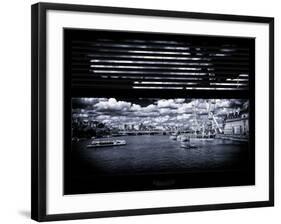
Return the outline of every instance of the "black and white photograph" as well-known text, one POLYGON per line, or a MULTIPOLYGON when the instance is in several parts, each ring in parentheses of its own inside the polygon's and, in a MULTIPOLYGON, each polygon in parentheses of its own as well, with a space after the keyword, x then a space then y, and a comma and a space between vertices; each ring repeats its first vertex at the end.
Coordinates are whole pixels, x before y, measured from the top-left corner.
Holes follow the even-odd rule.
MULTIPOLYGON (((267 8, 243 2, 244 16, 237 2, 231 14, 214 3, 198 4, 197 9, 183 3, 169 5, 161 4, 150 9, 149 4, 134 8, 113 5, 109 6, 47 3, 41 2, 31 6, 31 184, 31 219, 39 221, 78 220, 82 219, 207 211, 237 209, 233 215, 247 221, 251 217, 247 209, 244 217, 241 208, 250 208, 274 206, 274 72, 274 18, 256 15, 269 15, 272 11, 264 13, 267 8)), ((3 111, 18 113, 18 92, 14 90, 17 100, 6 99, 15 106, 3 111)), ((256 216, 256 220, 263 222, 273 215, 269 209, 264 217, 256 216)), ((200 218, 202 223, 211 222, 212 216, 204 213, 200 218)), ((155 218, 147 217, 158 222, 170 222, 168 216, 155 218)), ((200 222, 197 216, 188 215, 188 219, 200 222)), ((11 119, 6 119, 12 129, 20 125, 11 126, 11 119)), ((18 186, 18 178, 10 179, 18 186)), ((174 221, 177 216, 173 215, 170 220, 174 221)), ((231 212, 223 211, 223 216, 231 212)), ((21 82, 13 82, 13 86, 21 82)), ((10 146, 12 141, 6 141, 10 146)))
POLYGON ((65 194, 74 194, 131 191, 250 185, 255 184, 254 165, 254 84, 253 80, 254 76, 254 38, 242 38, 168 34, 97 30, 79 30, 65 29, 65 73, 71 72, 71 76, 65 76, 65 153, 65 181, 64 188, 65 194))
MULTIPOLYGON (((235 185, 254 184, 249 175, 250 166, 249 149, 249 115, 248 111, 249 101, 244 99, 160 99, 144 98, 128 99, 102 98, 72 98, 72 165, 71 169, 73 177, 84 181, 94 177, 103 175, 110 179, 120 176, 158 175, 162 174, 183 173, 185 178, 190 177, 188 181, 178 180, 174 178, 154 178, 149 186, 157 188, 179 186, 184 187, 196 186, 201 187, 216 184, 227 184, 228 180, 222 180, 216 183, 216 179, 207 179, 211 182, 199 180, 202 178, 206 179, 205 173, 219 172, 228 173, 231 183, 235 185)), ((103 190, 111 190, 111 186, 103 186, 103 190)), ((72 184, 78 189, 81 182, 72 184)), ((97 187, 100 183, 92 183, 97 187)), ((140 186, 145 187, 141 182, 140 186)), ((129 185, 129 181, 124 181, 129 185)))

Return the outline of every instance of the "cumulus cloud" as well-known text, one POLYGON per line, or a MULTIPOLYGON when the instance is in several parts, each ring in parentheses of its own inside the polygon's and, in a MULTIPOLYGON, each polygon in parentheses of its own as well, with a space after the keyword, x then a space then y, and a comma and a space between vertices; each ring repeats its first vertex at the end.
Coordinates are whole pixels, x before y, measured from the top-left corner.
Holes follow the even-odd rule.
POLYGON ((182 127, 188 126, 190 127, 194 126, 195 118, 200 122, 205 122, 208 118, 208 112, 212 111, 217 118, 217 122, 222 122, 225 116, 238 108, 246 110, 248 107, 248 100, 230 99, 218 99, 214 100, 196 99, 137 99, 127 99, 105 98, 73 98, 72 102, 73 108, 72 112, 74 117, 90 117, 101 122, 112 125, 125 124, 139 124, 141 123, 147 125, 166 125, 182 127))
POLYGON ((136 104, 132 104, 131 108, 129 109, 132 111, 137 111, 141 110, 141 106, 136 104))
POLYGON ((140 109, 142 110, 139 110, 147 113, 152 112, 156 112, 158 109, 156 105, 151 104, 147 106, 140 109))
POLYGON ((176 119, 177 117, 177 120, 182 121, 182 120, 186 120, 190 119, 192 115, 190 114, 180 114, 182 115, 177 115, 176 119))
POLYGON ((167 108, 159 108, 159 112, 161 115, 165 115, 176 114, 177 112, 178 111, 173 109, 167 108))
MULTIPOLYGON (((158 100, 157 104, 158 108, 172 108, 174 109, 179 107, 181 105, 177 102, 175 101, 177 100, 170 99, 166 100, 168 99, 160 99, 162 100, 158 100)), ((179 101, 182 99, 178 99, 179 101)))
POLYGON ((170 117, 167 115, 165 116, 155 118, 155 121, 158 123, 162 123, 168 121, 170 117))
POLYGON ((185 99, 175 99, 175 101, 174 99, 175 103, 181 104, 185 102, 185 99))
POLYGON ((123 101, 118 101, 114 98, 111 98, 107 100, 109 101, 102 101, 95 104, 95 107, 97 111, 127 111, 131 107, 131 103, 123 101))
POLYGON ((72 98, 72 108, 75 109, 75 108, 82 109, 82 108, 85 109, 90 109, 97 103, 102 102, 107 100, 107 98, 72 98))
POLYGON ((190 103, 186 103, 180 104, 182 105, 178 108, 177 112, 180 114, 186 113, 189 114, 193 113, 193 105, 191 101, 190 103))

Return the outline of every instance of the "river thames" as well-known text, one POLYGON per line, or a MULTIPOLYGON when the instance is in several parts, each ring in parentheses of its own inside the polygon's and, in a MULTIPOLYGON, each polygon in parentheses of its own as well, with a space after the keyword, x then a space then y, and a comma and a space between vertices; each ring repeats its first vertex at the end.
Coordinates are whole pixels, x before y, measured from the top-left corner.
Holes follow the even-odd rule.
POLYGON ((197 147, 192 149, 180 148, 180 141, 171 140, 168 135, 140 135, 136 136, 127 136, 108 138, 111 139, 122 139, 126 140, 127 145, 95 148, 89 148, 85 147, 93 140, 86 140, 73 144, 73 153, 75 156, 75 160, 87 168, 86 172, 102 174, 115 174, 148 173, 159 172, 190 171, 209 170, 242 169, 248 157, 247 144, 229 140, 216 139, 209 141, 204 140, 190 141, 197 147))
MULTIPOLYGON (((76 143, 72 143, 71 161, 69 171, 70 181, 66 183, 68 192, 73 193, 115 191, 124 191, 132 189, 137 189, 140 184, 142 189, 151 189, 146 187, 147 183, 155 182, 155 175, 169 175, 173 177, 179 174, 188 174, 187 183, 176 180, 181 184, 180 188, 188 185, 187 187, 197 186, 228 185, 244 185, 254 182, 248 178, 249 168, 249 151, 248 143, 243 143, 236 141, 218 139, 208 140, 191 140, 191 143, 197 148, 182 148, 180 141, 170 139, 168 135, 139 135, 137 136, 131 136, 113 137, 108 139, 119 139, 126 140, 127 145, 92 148, 86 146, 94 140, 82 140, 76 143), (223 174, 223 176, 211 176, 215 173, 223 174), (149 181, 143 177, 150 176, 149 181), (134 187, 130 187, 133 183, 134 187), (142 181, 140 177, 144 178, 142 181)), ((106 141, 106 138, 101 139, 106 141)))

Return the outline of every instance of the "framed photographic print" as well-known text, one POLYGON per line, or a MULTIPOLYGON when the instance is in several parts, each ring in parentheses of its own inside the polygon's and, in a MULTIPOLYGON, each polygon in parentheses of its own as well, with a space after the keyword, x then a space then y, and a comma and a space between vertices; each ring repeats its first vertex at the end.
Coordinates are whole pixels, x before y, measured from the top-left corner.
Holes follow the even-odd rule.
POLYGON ((269 206, 274 206, 274 24, 274 18, 125 8, 45 3, 39 3, 32 6, 32 219, 43 221, 152 214, 269 206))

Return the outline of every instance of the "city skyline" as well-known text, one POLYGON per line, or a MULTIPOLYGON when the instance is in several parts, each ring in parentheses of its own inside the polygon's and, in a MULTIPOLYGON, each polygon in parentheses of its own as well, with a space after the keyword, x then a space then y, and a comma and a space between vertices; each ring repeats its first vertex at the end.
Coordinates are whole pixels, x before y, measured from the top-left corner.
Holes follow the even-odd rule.
POLYGON ((208 118, 209 112, 211 112, 216 118, 219 125, 221 125, 226 116, 231 113, 243 111, 247 111, 248 105, 248 100, 240 99, 193 99, 183 98, 169 99, 147 98, 124 98, 120 99, 112 98, 72 98, 72 115, 73 119, 79 118, 86 120, 88 119, 97 121, 107 125, 107 126, 122 129, 123 125, 128 125, 137 129, 141 125, 146 126, 150 125, 160 129, 164 127, 192 128, 196 122, 205 122, 208 118))

